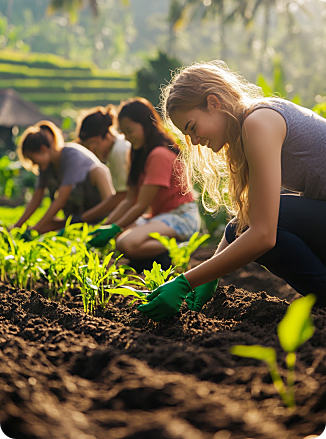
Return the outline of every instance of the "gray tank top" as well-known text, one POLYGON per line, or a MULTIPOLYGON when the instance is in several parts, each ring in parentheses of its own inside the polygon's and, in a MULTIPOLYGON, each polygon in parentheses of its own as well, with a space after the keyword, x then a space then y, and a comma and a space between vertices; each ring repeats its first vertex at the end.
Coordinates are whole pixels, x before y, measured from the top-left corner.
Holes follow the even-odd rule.
POLYGON ((36 184, 36 188, 48 188, 51 200, 54 200, 56 191, 62 186, 68 185, 72 185, 72 190, 68 200, 63 209, 66 217, 72 214, 82 213, 100 203, 101 199, 100 193, 96 187, 92 185, 88 174, 95 168, 100 167, 105 171, 110 186, 113 187, 110 172, 107 166, 101 163, 99 159, 90 151, 86 148, 78 144, 72 143, 65 143, 61 153, 59 169, 56 171, 51 163, 45 171, 41 170, 36 184))
POLYGON ((281 114, 286 122, 287 132, 285 140, 282 147, 281 158, 282 187, 291 191, 299 192, 303 196, 310 198, 322 200, 326 200, 326 119, 319 116, 311 110, 304 108, 286 100, 274 98, 269 98, 266 104, 259 104, 254 107, 254 111, 260 108, 271 108, 281 114))

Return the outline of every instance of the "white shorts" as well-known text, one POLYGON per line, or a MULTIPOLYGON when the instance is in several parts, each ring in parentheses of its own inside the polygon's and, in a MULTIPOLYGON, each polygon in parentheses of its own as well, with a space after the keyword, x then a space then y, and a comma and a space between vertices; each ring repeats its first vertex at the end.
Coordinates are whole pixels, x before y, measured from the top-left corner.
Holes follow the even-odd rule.
POLYGON ((197 204, 194 200, 193 202, 183 204, 174 209, 169 212, 159 214, 151 218, 139 217, 136 221, 137 226, 143 225, 155 221, 160 221, 164 223, 175 231, 177 235, 178 240, 183 241, 188 241, 193 234, 200 229, 200 216, 197 204))

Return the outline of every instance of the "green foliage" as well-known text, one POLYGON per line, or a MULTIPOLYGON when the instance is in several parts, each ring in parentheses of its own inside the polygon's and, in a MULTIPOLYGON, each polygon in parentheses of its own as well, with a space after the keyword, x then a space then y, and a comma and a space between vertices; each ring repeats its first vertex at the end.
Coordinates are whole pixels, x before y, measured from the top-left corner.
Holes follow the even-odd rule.
POLYGON ((21 164, 18 162, 14 162, 10 160, 8 156, 4 156, 0 158, 0 196, 6 196, 9 200, 12 196, 12 195, 18 192, 21 192, 20 188, 15 187, 16 184, 15 179, 20 173, 21 164))
POLYGON ((148 290, 152 291, 154 290, 167 281, 169 277, 173 276, 174 272, 174 270, 171 265, 167 270, 162 270, 161 265, 154 261, 153 266, 151 270, 144 270, 144 277, 145 275, 144 281, 145 285, 148 290))
POLYGON ((188 266, 191 254, 204 242, 211 236, 206 234, 199 237, 199 232, 195 232, 192 236, 188 242, 184 243, 178 245, 175 238, 170 238, 162 236, 159 233, 155 232, 148 235, 153 238, 158 240, 169 252, 170 257, 173 265, 177 270, 181 272, 185 272, 188 266))
POLYGON ((280 343, 284 351, 289 353, 294 352, 298 349, 298 347, 311 338, 315 329, 312 322, 311 314, 311 309, 317 298, 313 295, 309 295, 293 302, 288 309, 285 316, 279 324, 277 330, 280 343))
POLYGON ((225 208, 221 208, 217 214, 212 215, 204 210, 200 202, 199 210, 203 227, 205 231, 207 231, 210 236, 210 242, 219 243, 223 235, 227 221, 227 213, 225 208))
POLYGON ((326 118, 326 102, 322 102, 317 104, 311 109, 315 112, 322 117, 326 118))
POLYGON ((148 291, 152 291, 159 287, 159 286, 163 284, 171 277, 175 274, 175 270, 171 266, 166 270, 162 270, 161 265, 154 260, 153 265, 151 270, 144 270, 144 279, 139 276, 132 276, 139 280, 138 285, 144 285, 148 291))
MULTIPOLYGON (((33 288, 36 282, 42 281, 50 299, 62 297, 69 288, 79 288, 85 313, 93 313, 98 305, 104 309, 113 294, 132 298, 131 305, 136 299, 146 304, 147 290, 152 291, 176 275, 176 268, 185 270, 191 254, 209 235, 198 237, 198 233, 194 234, 186 245, 179 248, 175 241, 160 236, 171 250, 177 267, 162 270, 161 265, 154 262, 152 270, 144 270, 144 279, 134 274, 135 270, 128 266, 118 263, 122 255, 115 257, 115 241, 112 239, 106 250, 111 252, 107 255, 102 252, 90 251, 87 241, 90 237, 88 233, 94 227, 86 224, 70 224, 68 218, 65 229, 59 232, 50 232, 40 236, 33 230, 28 230, 30 239, 27 243, 21 237, 26 234, 26 223, 21 229, 15 228, 9 232, 5 227, 0 227, 0 279, 20 288, 33 288)), ((21 215, 24 207, 17 209, 2 209, 4 223, 9 224, 15 222, 21 215)), ((50 203, 50 199, 45 199, 46 205, 36 211, 37 218, 43 216, 50 203)))
POLYGON ((288 370, 287 381, 287 387, 285 387, 282 379, 279 374, 277 366, 277 358, 275 349, 263 347, 259 345, 248 346, 242 345, 238 345, 231 348, 231 353, 238 356, 252 358, 265 361, 269 368, 274 385, 285 403, 289 407, 295 407, 294 386, 295 379, 294 370, 296 358, 295 352, 302 344, 312 337, 315 329, 312 322, 311 313, 311 309, 316 300, 315 296, 311 294, 294 301, 289 307, 284 317, 279 324, 277 330, 280 343, 284 351, 287 352, 286 361, 288 370))
POLYGON ((178 60, 159 50, 158 57, 148 60, 148 66, 142 68, 136 72, 136 91, 137 95, 144 97, 150 101, 155 106, 159 105, 160 89, 161 85, 167 84, 171 78, 171 72, 182 65, 181 61, 178 60))
POLYGON ((48 285, 49 297, 55 297, 59 295, 63 296, 70 286, 71 288, 74 282, 74 278, 73 274, 76 266, 77 266, 84 261, 87 254, 86 248, 82 243, 72 242, 67 238, 55 236, 51 233, 45 234, 44 241, 39 242, 40 248, 41 246, 40 255, 44 262, 44 276, 48 281, 48 285))
MULTIPOLYGON (((273 66, 273 80, 270 84, 262 73, 257 75, 256 84, 261 87, 263 92, 266 97, 277 96, 283 98, 288 99, 288 94, 286 90, 286 85, 284 69, 283 68, 280 57, 275 57, 272 64, 273 66)), ((291 101, 301 106, 301 97, 297 94, 292 97, 291 101)))
MULTIPOLYGON (((14 208, 5 207, 0 205, 0 225, 5 226, 9 226, 17 222, 24 212, 26 207, 24 206, 18 206, 14 208)), ((51 203, 50 198, 46 197, 43 200, 41 205, 29 219, 26 223, 28 225, 34 225, 42 218, 49 207, 51 203)), ((57 216, 60 218, 64 218, 63 211, 60 211, 57 216)))
POLYGON ((15 287, 22 288, 32 287, 34 279, 38 279, 43 272, 42 263, 42 259, 38 258, 38 254, 39 250, 37 241, 26 242, 18 239, 14 239, 8 231, 2 227, 0 227, 0 232, 2 233, 1 244, 1 263, 0 261, 1 278, 5 280, 10 280, 15 287))

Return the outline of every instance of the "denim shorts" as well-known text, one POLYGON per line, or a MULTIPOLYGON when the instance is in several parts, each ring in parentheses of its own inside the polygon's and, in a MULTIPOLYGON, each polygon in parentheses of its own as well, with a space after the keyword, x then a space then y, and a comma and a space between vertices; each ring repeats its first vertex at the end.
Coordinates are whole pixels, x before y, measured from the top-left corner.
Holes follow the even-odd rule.
POLYGON ((136 225, 138 226, 146 224, 153 221, 160 221, 164 223, 175 231, 177 235, 177 239, 180 241, 188 241, 193 234, 200 229, 200 217, 198 208, 197 204, 194 200, 193 202, 183 204, 174 209, 169 212, 159 214, 151 218, 147 218, 141 217, 136 220, 136 225))

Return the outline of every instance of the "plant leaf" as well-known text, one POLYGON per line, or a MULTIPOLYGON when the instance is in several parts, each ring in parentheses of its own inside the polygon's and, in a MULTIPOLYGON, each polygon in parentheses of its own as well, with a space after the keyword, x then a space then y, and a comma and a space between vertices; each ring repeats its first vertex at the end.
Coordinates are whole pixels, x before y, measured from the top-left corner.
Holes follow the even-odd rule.
POLYGON ((315 330, 310 313, 311 315, 311 309, 316 300, 316 295, 310 294, 306 296, 295 300, 288 308, 284 317, 279 324, 277 328, 277 331, 280 343, 284 351, 289 352, 295 352, 299 346, 311 338, 315 330))
POLYGON ((237 356, 252 358, 264 361, 270 365, 275 365, 276 361, 276 353, 274 349, 269 347, 265 347, 258 345, 247 346, 245 345, 237 345, 232 347, 230 351, 234 355, 239 355, 237 356))

